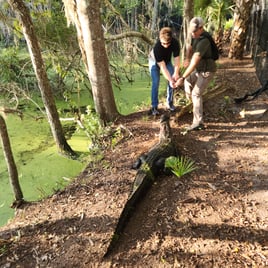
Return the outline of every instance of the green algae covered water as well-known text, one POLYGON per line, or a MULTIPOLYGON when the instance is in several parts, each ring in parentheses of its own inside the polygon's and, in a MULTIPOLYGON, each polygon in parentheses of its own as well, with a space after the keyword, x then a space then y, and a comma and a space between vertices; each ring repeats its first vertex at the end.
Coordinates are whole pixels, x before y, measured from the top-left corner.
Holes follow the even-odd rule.
MULTIPOLYGON (((76 160, 72 160, 59 155, 50 132, 50 129, 46 119, 37 121, 32 118, 24 118, 22 121, 17 115, 10 115, 6 118, 6 122, 13 153, 19 176, 19 180, 25 200, 30 201, 34 201, 39 200, 66 186, 76 176, 81 172, 86 164, 76 160)), ((9 207, 14 200, 14 196, 10 185, 8 172, 1 144, 0 146, 0 226, 4 225, 14 214, 14 210, 9 207)), ((78 137, 74 136, 72 140, 68 141, 74 151, 88 152, 88 146, 86 137, 78 137)))

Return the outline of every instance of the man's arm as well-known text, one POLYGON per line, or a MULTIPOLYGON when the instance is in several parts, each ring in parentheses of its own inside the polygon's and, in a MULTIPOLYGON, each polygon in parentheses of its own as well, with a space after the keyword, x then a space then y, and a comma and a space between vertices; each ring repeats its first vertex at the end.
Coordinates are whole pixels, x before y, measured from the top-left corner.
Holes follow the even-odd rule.
POLYGON ((158 65, 164 76, 168 81, 170 86, 173 87, 174 87, 174 82, 175 82, 171 75, 170 74, 166 66, 166 65, 165 61, 160 61, 162 62, 157 62, 158 65))
POLYGON ((174 73, 172 77, 176 82, 179 77, 180 65, 180 57, 178 56, 174 58, 174 73))
POLYGON ((194 53, 192 57, 189 65, 185 71, 181 78, 180 77, 176 83, 175 82, 175 87, 181 86, 183 83, 185 79, 186 78, 193 72, 198 64, 202 57, 201 57, 199 52, 195 52, 197 53, 194 53))
POLYGON ((191 45, 190 44, 186 52, 186 57, 184 61, 184 67, 187 68, 189 66, 191 59, 193 55, 193 50, 191 45))
POLYGON ((199 52, 195 52, 197 53, 194 53, 189 64, 189 65, 185 71, 183 75, 184 78, 188 77, 195 69, 198 64, 200 61, 202 57, 201 57, 199 52))

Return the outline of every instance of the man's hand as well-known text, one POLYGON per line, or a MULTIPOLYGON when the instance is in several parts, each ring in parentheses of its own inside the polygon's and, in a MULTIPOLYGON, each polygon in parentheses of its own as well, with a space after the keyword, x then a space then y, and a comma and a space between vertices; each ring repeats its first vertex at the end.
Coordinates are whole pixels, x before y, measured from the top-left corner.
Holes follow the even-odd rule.
POLYGON ((190 60, 189 59, 185 59, 183 65, 186 69, 189 65, 190 63, 190 60))
POLYGON ((179 78, 179 75, 175 73, 172 75, 172 79, 176 82, 179 78))
POLYGON ((170 87, 175 88, 176 88, 176 81, 173 79, 170 81, 169 82, 170 87))
POLYGON ((176 81, 175 86, 176 87, 182 86, 184 83, 185 78, 183 77, 181 77, 176 81))

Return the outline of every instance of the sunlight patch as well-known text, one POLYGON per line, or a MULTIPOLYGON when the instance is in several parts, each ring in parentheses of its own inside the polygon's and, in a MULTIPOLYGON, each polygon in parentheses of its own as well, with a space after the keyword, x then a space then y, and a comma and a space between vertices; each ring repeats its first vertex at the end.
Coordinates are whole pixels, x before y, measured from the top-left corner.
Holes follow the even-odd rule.
POLYGON ((250 116, 254 115, 252 116, 260 115, 260 116, 265 113, 267 109, 261 109, 249 111, 246 111, 244 108, 241 112, 240 110, 240 114, 239 112, 241 118, 245 118, 246 116, 250 116))

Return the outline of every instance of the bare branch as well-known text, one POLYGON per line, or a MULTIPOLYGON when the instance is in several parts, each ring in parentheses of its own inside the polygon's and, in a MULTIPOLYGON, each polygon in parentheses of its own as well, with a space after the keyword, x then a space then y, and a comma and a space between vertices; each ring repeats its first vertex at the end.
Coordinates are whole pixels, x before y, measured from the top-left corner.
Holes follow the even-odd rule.
POLYGON ((23 114, 20 110, 11 108, 4 107, 0 107, 0 114, 14 113, 18 114, 18 115, 22 120, 23 114))
POLYGON ((114 7, 110 1, 105 0, 105 3, 110 10, 116 15, 119 17, 123 25, 128 29, 129 29, 129 26, 122 16, 119 11, 117 11, 115 7, 114 7))
POLYGON ((153 45, 154 41, 150 38, 144 34, 139 32, 133 31, 129 31, 127 32, 121 33, 121 34, 105 36, 105 40, 108 41, 114 41, 126 38, 135 37, 139 38, 146 42, 147 44, 152 45, 153 45))

